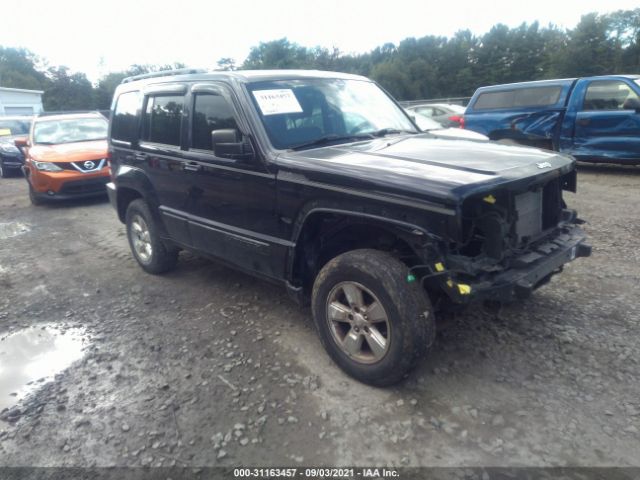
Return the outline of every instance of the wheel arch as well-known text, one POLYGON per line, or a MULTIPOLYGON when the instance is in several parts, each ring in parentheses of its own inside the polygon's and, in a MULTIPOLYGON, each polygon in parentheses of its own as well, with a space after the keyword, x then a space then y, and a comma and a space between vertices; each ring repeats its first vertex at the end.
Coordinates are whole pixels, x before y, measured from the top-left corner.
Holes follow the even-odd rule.
POLYGON ((116 199, 116 206, 118 217, 121 222, 125 223, 126 211, 131 202, 137 199, 142 199, 148 204, 150 211, 159 227, 161 236, 166 239, 167 235, 166 230, 158 209, 160 205, 158 198, 151 182, 142 170, 126 166, 122 166, 118 171, 115 177, 116 190, 117 194, 116 199))
POLYGON ((118 217, 122 223, 125 223, 126 212, 128 207, 131 202, 137 199, 144 199, 144 197, 140 191, 136 189, 128 187, 118 187, 117 204, 117 211, 118 217))
POLYGON ((313 208, 306 212, 295 225, 294 232, 295 244, 287 260, 286 273, 289 283, 302 290, 303 297, 308 298, 315 276, 326 263, 336 256, 347 251, 362 248, 371 248, 387 251, 396 251, 405 263, 410 264, 420 258, 425 245, 435 238, 424 227, 408 222, 379 215, 356 211, 322 206, 313 208))

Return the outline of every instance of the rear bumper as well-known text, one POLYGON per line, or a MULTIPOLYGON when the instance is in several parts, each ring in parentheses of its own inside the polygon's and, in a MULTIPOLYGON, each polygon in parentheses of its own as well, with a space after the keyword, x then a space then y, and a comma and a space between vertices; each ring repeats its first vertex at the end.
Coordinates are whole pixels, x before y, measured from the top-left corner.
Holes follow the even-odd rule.
POLYGON ((574 225, 569 227, 565 227, 563 232, 528 252, 510 260, 508 268, 496 273, 486 275, 479 281, 461 284, 471 288, 461 288, 455 277, 448 282, 446 288, 453 302, 463 304, 479 300, 488 300, 504 302, 527 298, 533 291, 548 282, 553 275, 562 271, 564 265, 580 257, 587 257, 591 255, 591 246, 586 243, 586 235, 578 226, 574 225))

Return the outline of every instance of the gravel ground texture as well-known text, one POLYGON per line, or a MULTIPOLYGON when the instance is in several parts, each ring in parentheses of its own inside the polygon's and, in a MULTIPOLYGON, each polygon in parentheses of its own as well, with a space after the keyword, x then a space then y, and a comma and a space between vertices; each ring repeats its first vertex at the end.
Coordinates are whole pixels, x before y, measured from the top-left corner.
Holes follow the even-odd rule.
POLYGON ((31 394, 0 414, 0 466, 283 466, 287 465, 504 466, 640 466, 640 345, 638 341, 640 276, 640 167, 580 166, 578 194, 566 194, 566 201, 584 217, 594 252, 590 258, 577 260, 526 301, 504 307, 497 313, 474 308, 439 323, 436 342, 415 373, 395 388, 379 389, 365 386, 344 375, 322 350, 307 309, 298 308, 280 288, 184 252, 176 270, 163 276, 148 276, 132 259, 122 225, 105 199, 34 207, 29 202, 24 178, 0 179, 0 337, 5 340, 26 328, 53 326, 62 331, 83 331, 84 344, 81 357, 49 381, 41 381, 31 394))

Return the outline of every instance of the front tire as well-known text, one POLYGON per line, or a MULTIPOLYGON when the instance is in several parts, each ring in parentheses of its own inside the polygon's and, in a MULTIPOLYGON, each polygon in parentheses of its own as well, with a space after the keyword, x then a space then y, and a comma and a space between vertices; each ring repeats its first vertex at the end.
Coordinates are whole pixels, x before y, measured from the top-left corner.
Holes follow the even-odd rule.
POLYGON ((10 172, 4 166, 2 159, 0 159, 0 178, 7 178, 10 176, 10 172))
POLYGON ((435 336, 435 324, 433 310, 426 293, 415 283, 407 282, 408 267, 389 254, 375 250, 363 249, 348 252, 338 256, 325 265, 315 279, 312 296, 312 306, 314 321, 324 348, 331 357, 347 374, 364 383, 376 386, 386 386, 399 382, 424 357, 435 336))
POLYGON ((147 272, 153 274, 158 274, 166 272, 173 269, 176 265, 179 251, 176 249, 167 247, 159 236, 159 229, 150 211, 148 206, 144 200, 138 199, 131 202, 128 207, 126 213, 126 223, 127 235, 130 247, 134 257, 141 267, 147 272))
POLYGON ((33 188, 30 182, 27 180, 29 192, 29 197, 30 201, 34 206, 38 206, 43 204, 43 200, 39 197, 33 188))

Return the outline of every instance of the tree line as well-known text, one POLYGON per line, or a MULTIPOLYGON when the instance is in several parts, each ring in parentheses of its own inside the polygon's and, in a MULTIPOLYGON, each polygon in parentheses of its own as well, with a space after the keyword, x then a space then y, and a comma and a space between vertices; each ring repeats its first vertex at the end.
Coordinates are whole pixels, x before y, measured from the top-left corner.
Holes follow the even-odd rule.
MULTIPOLYGON (((475 35, 468 30, 461 30, 451 37, 429 35, 418 38, 406 38, 397 45, 389 43, 362 54, 344 54, 335 48, 307 47, 291 42, 286 38, 262 43, 251 48, 248 57, 239 65, 231 58, 218 59, 218 70, 253 69, 309 69, 332 70, 363 75, 376 80, 399 100, 465 96, 470 96, 478 86, 551 78, 640 72, 640 7, 633 10, 621 10, 606 14, 591 13, 584 15, 574 29, 561 29, 553 25, 542 27, 536 22, 512 28, 502 24, 496 25, 483 35, 475 35)), ((0 47, 0 86, 44 90, 43 101, 45 110, 102 109, 109 108, 114 89, 126 76, 183 67, 180 63, 169 65, 133 65, 125 71, 107 73, 93 85, 84 73, 71 73, 66 66, 48 66, 45 61, 26 49, 0 47)))

